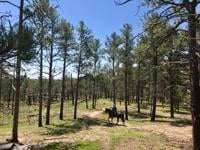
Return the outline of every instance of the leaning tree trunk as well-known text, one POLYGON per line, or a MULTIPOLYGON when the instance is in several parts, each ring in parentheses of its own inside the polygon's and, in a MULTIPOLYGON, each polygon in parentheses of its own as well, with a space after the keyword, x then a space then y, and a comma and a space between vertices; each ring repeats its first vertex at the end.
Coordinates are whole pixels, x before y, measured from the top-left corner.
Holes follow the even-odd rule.
POLYGON ((200 148, 200 95, 199 78, 198 61, 198 57, 196 53, 198 53, 197 49, 196 30, 197 27, 196 8, 195 8, 197 4, 196 0, 194 0, 190 3, 189 12, 188 19, 189 27, 188 32, 189 30, 189 45, 190 63, 190 69, 191 87, 191 112, 192 116, 193 132, 193 149, 195 150, 199 150, 200 148))
POLYGON ((17 52, 17 56, 16 73, 16 88, 15 101, 14 112, 13 121, 12 138, 12 142, 16 142, 17 144, 18 140, 18 126, 19 110, 19 106, 20 90, 20 79, 21 63, 21 59, 20 54, 21 56, 21 51, 20 47, 23 29, 23 12, 24 4, 24 0, 21 0, 20 3, 20 9, 19 22, 18 31, 17 48, 18 48, 17 52))
POLYGON ((60 120, 63 120, 63 109, 64 105, 65 93, 65 87, 66 89, 65 82, 66 77, 65 79, 66 65, 66 61, 67 51, 65 48, 64 53, 64 57, 63 68, 62 83, 61 99, 60 112, 60 117, 59 115, 60 120))
POLYGON ((38 127, 42 127, 43 126, 42 123, 42 113, 43 99, 43 43, 40 43, 40 70, 39 85, 39 108, 38 123, 38 127))
POLYGON ((156 114, 156 110, 157 96, 157 70, 158 60, 157 56, 158 58, 157 54, 157 50, 155 50, 155 55, 153 59, 155 60, 153 60, 154 64, 153 79, 153 101, 152 108, 151 117, 151 121, 155 121, 156 114))

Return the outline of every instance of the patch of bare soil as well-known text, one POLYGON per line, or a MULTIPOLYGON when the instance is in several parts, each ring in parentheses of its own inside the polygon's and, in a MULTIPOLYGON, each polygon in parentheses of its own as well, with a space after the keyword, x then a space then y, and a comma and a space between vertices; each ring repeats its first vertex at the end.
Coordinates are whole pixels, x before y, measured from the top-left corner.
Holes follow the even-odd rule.
POLYGON ((164 149, 169 150, 169 147, 160 147, 159 145, 159 141, 156 143, 152 143, 152 141, 142 141, 131 139, 126 139, 128 140, 124 140, 120 142, 120 143, 116 145, 114 149, 117 150, 157 150, 164 149))
POLYGON ((103 112, 101 111, 93 111, 95 112, 84 113, 81 118, 88 120, 88 124, 85 124, 85 127, 82 128, 84 129, 77 132, 60 135, 50 136, 42 136, 38 144, 36 145, 40 145, 40 147, 53 143, 60 142, 67 143, 71 144, 78 140, 83 141, 93 141, 100 140, 101 144, 101 149, 106 150, 110 149, 109 148, 109 137, 107 132, 106 131, 102 131, 102 127, 98 126, 90 126, 90 123, 94 121, 94 122, 98 121, 98 115, 103 112))
POLYGON ((128 128, 133 129, 138 131, 147 132, 163 136, 164 137, 169 141, 169 143, 172 147, 175 146, 181 149, 191 149, 192 141, 192 127, 190 126, 184 126, 180 127, 178 126, 174 126, 168 123, 159 123, 155 122, 154 124, 144 125, 127 125, 128 128))
MULTIPOLYGON (((38 136, 38 133, 34 133, 33 131, 28 133, 21 133, 20 136, 21 137, 20 141, 26 144, 40 145, 44 145, 57 142, 72 143, 77 140, 87 140, 91 141, 100 140, 101 144, 101 149, 106 150, 108 150, 110 141, 109 134, 107 131, 102 129, 108 127, 104 127, 97 125, 95 126, 89 126, 89 127, 79 131, 75 133, 72 133, 60 135, 43 135, 38 136)), ((171 149, 183 149, 188 150, 192 149, 192 127, 188 125, 189 126, 176 126, 169 123, 163 123, 155 122, 155 123, 140 125, 131 125, 127 123, 126 122, 126 127, 132 130, 133 130, 150 133, 155 134, 161 136, 166 139, 167 139, 168 143, 167 147, 163 149, 168 149, 172 147, 175 147, 171 149)), ((140 141, 133 139, 122 140, 119 144, 116 145, 115 149, 118 150, 136 150, 149 149, 155 150, 159 147, 155 147, 156 143, 151 143, 151 141, 140 141)), ((100 114, 103 112, 98 110, 99 111, 96 111, 84 113, 82 117, 87 117, 92 120, 93 119, 98 119, 100 114)))
POLYGON ((83 117, 86 116, 90 118, 96 118, 103 112, 99 110, 97 111, 95 111, 87 113, 84 114, 83 117))
MULTIPOLYGON (((97 131, 95 132, 95 136, 99 136, 100 138, 99 137, 101 144, 101 149, 104 150, 108 150, 109 148, 109 142, 110 144, 109 140, 110 141, 108 133, 104 131, 101 130, 103 129, 98 126, 93 126, 95 127, 91 127, 93 131, 97 131)), ((99 117, 98 116, 103 112, 99 110, 97 111, 96 111, 84 114, 82 117, 87 117, 91 119, 95 119, 99 117)))

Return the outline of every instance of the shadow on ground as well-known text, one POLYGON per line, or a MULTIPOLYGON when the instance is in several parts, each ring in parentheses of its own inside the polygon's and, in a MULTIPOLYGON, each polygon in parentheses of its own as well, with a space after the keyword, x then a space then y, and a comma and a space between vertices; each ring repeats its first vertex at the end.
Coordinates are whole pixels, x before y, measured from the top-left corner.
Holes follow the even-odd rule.
POLYGON ((174 121, 169 124, 173 126, 180 127, 191 126, 192 124, 191 120, 187 119, 178 119, 174 121))
POLYGON ((29 150, 29 147, 26 145, 24 145, 20 143, 11 143, 7 142, 9 143, 4 143, 0 144, 0 150, 29 150))
MULTIPOLYGON (((188 115, 190 115, 190 112, 188 111, 189 112, 185 111, 178 110, 174 112, 176 113, 175 114, 188 115)), ((162 110, 163 112, 168 113, 170 114, 170 110, 162 110)))
MULTIPOLYGON (((149 113, 141 112, 140 113, 136 112, 129 112, 129 116, 133 119, 146 119, 150 118, 150 114, 149 113)), ((156 115, 156 118, 167 119, 171 117, 160 115, 156 115)))
POLYGON ((133 112, 129 112, 129 116, 134 119, 145 119, 150 117, 151 116, 147 113, 143 113, 133 112))
POLYGON ((51 144, 36 146, 31 146, 30 150, 78 150, 76 149, 85 150, 99 150, 100 144, 100 142, 98 141, 77 141, 73 143, 69 143, 65 142, 66 143, 61 142, 49 143, 51 144))
POLYGON ((105 126, 107 122, 107 121, 102 119, 96 118, 90 118, 87 116, 83 116, 82 118, 78 118, 78 119, 69 123, 70 122, 66 122, 61 124, 54 124, 50 126, 45 127, 47 128, 47 133, 45 134, 50 135, 60 135, 72 133, 75 133, 84 129, 89 129, 90 126, 97 126, 95 125, 105 126))

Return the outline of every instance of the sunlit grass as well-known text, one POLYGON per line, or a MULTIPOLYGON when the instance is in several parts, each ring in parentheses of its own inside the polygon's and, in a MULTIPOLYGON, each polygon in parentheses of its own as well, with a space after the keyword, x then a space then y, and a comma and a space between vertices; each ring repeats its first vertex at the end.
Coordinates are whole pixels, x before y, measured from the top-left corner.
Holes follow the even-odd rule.
MULTIPOLYGON (((124 143, 128 142, 136 144, 139 149, 144 149, 149 148, 144 145, 150 145, 151 148, 161 149, 165 149, 167 141, 162 137, 149 133, 132 130, 123 126, 116 126, 114 125, 110 127, 107 126, 107 120, 108 114, 104 113, 98 114, 98 118, 89 119, 88 117, 84 118, 83 115, 88 114, 97 110, 102 110, 109 107, 112 107, 113 103, 110 99, 97 99, 97 105, 96 110, 92 109, 92 101, 88 101, 89 109, 86 109, 85 102, 79 103, 78 108, 78 119, 73 121, 73 106, 71 105, 71 101, 66 101, 64 107, 64 120, 59 120, 60 102, 56 102, 51 105, 51 112, 50 125, 45 125, 40 128, 37 127, 38 117, 38 106, 36 105, 29 106, 26 104, 21 103, 20 106, 19 129, 19 138, 29 144, 35 145, 37 143, 43 143, 45 139, 58 137, 62 139, 63 138, 69 138, 73 141, 71 144, 60 141, 56 142, 51 142, 51 144, 47 144, 46 148, 51 149, 63 149, 68 148, 83 149, 97 149, 101 148, 105 141, 101 141, 103 136, 106 136, 108 141, 107 140, 110 150, 115 149, 118 144, 124 143), (29 115, 33 115, 29 120, 29 122, 27 118, 29 115), (30 138, 26 137, 30 135, 30 138)), ((168 104, 163 107, 158 103, 157 109, 156 124, 161 123, 170 123, 171 125, 180 126, 191 125, 191 121, 190 112, 182 106, 179 112, 175 114, 175 118, 170 118, 170 109, 168 104)), ((141 106, 141 113, 137 113, 137 107, 136 103, 131 103, 128 107, 129 111, 129 119, 126 123, 126 125, 144 125, 153 124, 150 121, 150 106, 144 103, 141 106)), ((5 139, 10 138, 12 129, 12 121, 13 117, 11 111, 6 114, 7 115, 0 113, 1 120, 0 125, 0 135, 1 139, 5 139)), ((124 112, 124 104, 122 101, 121 106, 118 100, 117 103, 117 107, 119 112, 124 112)), ((46 108, 43 106, 43 125, 45 122, 46 108)), ((113 122, 116 123, 116 117, 113 122)), ((122 125, 121 121, 118 123, 122 125)))

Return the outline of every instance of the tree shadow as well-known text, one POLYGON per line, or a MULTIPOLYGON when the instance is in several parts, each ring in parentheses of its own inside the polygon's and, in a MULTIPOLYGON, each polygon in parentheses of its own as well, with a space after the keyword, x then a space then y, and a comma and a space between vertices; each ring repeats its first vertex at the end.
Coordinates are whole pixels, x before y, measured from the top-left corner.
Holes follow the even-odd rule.
POLYGON ((187 119, 178 118, 174 118, 174 120, 168 120, 166 119, 162 120, 158 120, 158 119, 153 122, 158 123, 167 123, 171 125, 171 126, 182 127, 191 126, 192 124, 191 120, 187 119))
POLYGON ((147 113, 141 112, 142 113, 134 112, 129 112, 129 116, 132 118, 141 119, 145 119, 150 117, 151 116, 147 113))
POLYGON ((8 142, 6 143, 1 143, 0 146, 0 150, 13 150, 18 149, 16 150, 20 149, 18 150, 22 149, 20 150, 24 149, 22 150, 29 149, 29 146, 28 145, 24 145, 21 143, 16 143, 8 142))
POLYGON ((185 115, 190 115, 192 113, 188 112, 179 111, 175 113, 185 115))
POLYGON ((74 120, 70 123, 64 122, 66 123, 58 124, 54 124, 50 126, 45 127, 47 128, 47 133, 44 134, 51 135, 62 135, 71 133, 75 133, 82 130, 87 129, 89 129, 90 126, 102 125, 106 125, 106 120, 95 118, 91 118, 87 116, 84 116, 81 118, 76 119, 78 120, 74 120))
POLYGON ((178 119, 174 121, 169 124, 173 126, 180 127, 191 126, 192 125, 192 121, 188 119, 178 119))
MULTIPOLYGON (((190 112, 188 111, 189 112, 185 111, 178 110, 174 112, 176 113, 175 114, 189 115, 190 115, 190 112)), ((161 110, 165 113, 170 113, 170 110, 161 110)))
POLYGON ((120 124, 122 123, 115 124, 117 123, 111 123, 107 122, 106 125, 106 127, 119 127, 120 126, 125 127, 127 125, 125 124, 120 124))
POLYGON ((70 150, 68 149, 73 150, 77 149, 76 148, 74 144, 73 143, 69 143, 57 142, 53 142, 55 143, 50 143, 46 145, 32 145, 30 149, 33 150, 62 150, 60 149, 65 150, 70 150))
MULTIPOLYGON (((135 112, 129 112, 129 116, 134 119, 146 119, 150 118, 150 114, 145 112, 139 112, 141 113, 135 112)), ((170 117, 162 115, 156 115, 156 118, 169 119, 170 117)))

